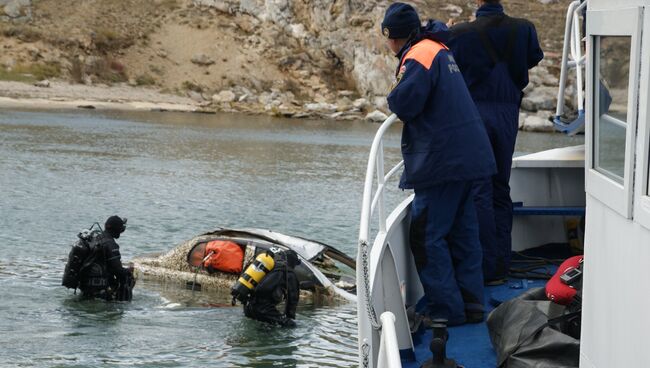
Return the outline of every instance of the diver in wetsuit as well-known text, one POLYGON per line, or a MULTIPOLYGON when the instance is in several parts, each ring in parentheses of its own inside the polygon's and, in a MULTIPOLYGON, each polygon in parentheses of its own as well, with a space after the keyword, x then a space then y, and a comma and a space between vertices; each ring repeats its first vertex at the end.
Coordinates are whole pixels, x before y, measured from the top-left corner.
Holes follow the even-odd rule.
POLYGON ((298 279, 293 269, 301 262, 294 251, 288 250, 275 254, 275 265, 271 271, 262 279, 252 292, 250 297, 244 305, 244 312, 247 317, 261 321, 286 327, 290 327, 295 326, 295 315, 300 293, 298 279), (285 300, 284 314, 279 311, 276 306, 285 300))
POLYGON ((123 219, 117 216, 110 216, 105 223, 104 230, 97 242, 87 266, 82 273, 80 283, 80 288, 84 296, 92 298, 96 297, 108 300, 129 301, 132 299, 132 290, 135 284, 132 267, 126 268, 122 266, 119 246, 115 241, 126 228, 127 218, 123 219))

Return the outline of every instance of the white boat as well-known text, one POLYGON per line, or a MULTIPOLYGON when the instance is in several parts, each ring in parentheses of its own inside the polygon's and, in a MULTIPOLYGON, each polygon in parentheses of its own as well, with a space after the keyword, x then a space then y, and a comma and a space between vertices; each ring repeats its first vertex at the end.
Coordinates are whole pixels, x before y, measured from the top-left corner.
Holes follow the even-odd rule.
MULTIPOLYGON (((585 145, 542 152, 515 158, 511 182, 513 202, 523 202, 513 228, 513 250, 521 250, 549 242, 568 242, 564 222, 567 216, 578 216, 585 210, 583 304, 580 346, 580 368, 650 367, 650 354, 645 337, 650 329, 650 320, 646 313, 650 308, 650 295, 644 286, 650 274, 650 57, 650 0, 586 0, 586 55, 573 62, 574 66, 585 65, 585 145)), ((401 164, 385 173, 382 149, 382 136, 395 119, 392 115, 379 129, 371 148, 364 190, 357 255, 358 349, 360 367, 418 367, 422 362, 421 353, 427 351, 428 341, 413 341, 405 308, 414 304, 423 294, 408 243, 411 195, 388 213, 383 197, 387 180, 400 170, 401 164), (414 355, 417 362, 408 362, 414 355)), ((495 366, 494 360, 471 366, 459 356, 453 356, 468 368, 495 366)), ((466 355, 481 355, 476 346, 469 343, 461 348, 466 355)), ((569 16, 574 17, 583 2, 577 1, 571 4, 569 16)), ((450 344, 467 329, 453 332, 450 344)))

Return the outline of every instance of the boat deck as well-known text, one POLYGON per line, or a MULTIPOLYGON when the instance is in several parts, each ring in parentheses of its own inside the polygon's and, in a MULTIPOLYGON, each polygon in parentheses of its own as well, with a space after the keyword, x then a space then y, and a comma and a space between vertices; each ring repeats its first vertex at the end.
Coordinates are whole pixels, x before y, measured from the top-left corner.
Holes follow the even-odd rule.
MULTIPOLYGON (((497 366, 496 355, 491 343, 486 322, 478 324, 469 324, 448 328, 449 338, 447 345, 447 357, 455 360, 457 364, 466 368, 493 368, 497 366)), ((518 278, 511 277, 504 285, 485 287, 485 306, 488 313, 502 302, 513 298, 532 288, 544 287, 547 280, 518 278)), ((414 335, 416 361, 402 362, 403 368, 418 368, 433 356, 428 348, 432 337, 432 329, 427 329, 414 335)), ((535 257, 543 257, 547 259, 558 259, 562 260, 572 256, 566 244, 553 244, 525 251, 526 256, 535 257)), ((546 265, 536 269, 537 272, 553 274, 557 267, 552 265, 546 265)), ((513 256, 513 266, 517 260, 522 261, 522 256, 513 256)))

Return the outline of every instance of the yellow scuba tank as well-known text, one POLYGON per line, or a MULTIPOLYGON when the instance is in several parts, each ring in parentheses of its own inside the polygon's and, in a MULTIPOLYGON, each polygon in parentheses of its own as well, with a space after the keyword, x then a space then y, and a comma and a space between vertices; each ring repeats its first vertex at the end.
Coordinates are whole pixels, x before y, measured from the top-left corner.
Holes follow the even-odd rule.
POLYGON ((235 305, 237 299, 242 303, 246 303, 251 292, 274 267, 275 263, 272 252, 266 252, 258 255, 253 263, 248 266, 231 288, 231 295, 233 296, 232 305, 235 305))

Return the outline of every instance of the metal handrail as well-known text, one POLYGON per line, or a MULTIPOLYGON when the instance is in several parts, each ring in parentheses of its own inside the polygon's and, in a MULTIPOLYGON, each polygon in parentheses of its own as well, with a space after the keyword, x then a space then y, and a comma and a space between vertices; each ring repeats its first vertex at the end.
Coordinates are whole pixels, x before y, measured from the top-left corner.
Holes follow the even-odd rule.
POLYGON ((385 231, 386 221, 386 216, 382 208, 383 204, 384 182, 391 176, 403 165, 403 161, 399 163, 384 177, 383 146, 383 136, 390 127, 397 119, 396 115, 392 113, 382 124, 378 129, 371 147, 365 179, 361 213, 359 237, 359 241, 368 242, 370 234, 370 219, 374 211, 373 201, 379 206, 380 215, 379 222, 380 231, 385 231), (373 179, 375 167, 377 167, 377 181, 378 185, 376 197, 380 196, 379 198, 372 200, 373 179))
MULTIPOLYGON (((385 311, 378 320, 372 301, 372 296, 370 286, 370 254, 372 247, 369 239, 371 219, 377 208, 379 223, 379 232, 385 232, 387 218, 384 207, 384 193, 386 181, 404 165, 402 160, 384 176, 383 138, 386 132, 397 119, 397 115, 391 114, 378 129, 371 146, 364 184, 360 223, 356 273, 357 287, 357 299, 359 318, 359 328, 371 327, 375 331, 381 330, 380 345, 380 351, 377 363, 381 367, 401 367, 397 337, 395 330, 395 315, 385 311), (376 169, 377 188, 373 197, 373 186, 376 169)), ((360 365, 367 366, 370 354, 368 337, 359 340, 359 349, 360 365)))
POLYGON ((573 60, 576 64, 576 92, 578 100, 578 111, 584 111, 583 88, 583 78, 582 65, 584 65, 585 58, 581 55, 582 51, 581 47, 582 41, 580 26, 580 13, 587 5, 586 1, 576 7, 573 13, 573 35, 571 45, 571 55, 573 60))
POLYGON ((399 163, 384 176, 383 143, 383 136, 390 127, 397 119, 397 115, 391 114, 378 129, 371 146, 364 184, 364 189, 362 202, 358 245, 356 277, 357 281, 357 299, 360 310, 364 309, 370 324, 374 329, 381 329, 380 325, 372 303, 372 297, 370 289, 370 272, 369 257, 372 246, 369 241, 370 233, 370 220, 375 210, 378 209, 379 227, 380 232, 386 232, 386 214, 384 208, 384 192, 386 180, 396 173, 403 163, 399 163), (372 192, 375 173, 377 169, 377 192, 373 197, 372 192))
POLYGON ((403 167, 403 161, 401 161, 394 167, 389 172, 389 173, 384 176, 384 184, 379 185, 377 189, 373 198, 370 213, 371 218, 375 210, 375 208, 379 200, 383 197, 383 193, 385 188, 385 184, 399 169, 403 167))
POLYGON ((579 120, 584 118, 583 85, 583 77, 582 66, 585 64, 586 56, 582 54, 582 41, 580 25, 580 13, 584 10, 587 5, 586 1, 575 0, 569 5, 567 12, 561 68, 558 93, 557 98, 556 113, 553 120, 557 129, 569 133, 573 130, 575 130, 579 120), (576 88, 578 111, 578 118, 572 123, 566 123, 561 120, 564 110, 564 98, 569 68, 576 68, 576 88), (572 60, 568 60, 570 56, 572 60))
POLYGON ((396 368, 401 367, 401 362, 395 326, 395 321, 396 319, 393 313, 388 311, 381 314, 380 318, 382 331, 380 341, 380 346, 378 356, 377 368, 396 368))

